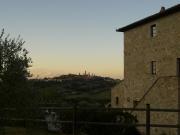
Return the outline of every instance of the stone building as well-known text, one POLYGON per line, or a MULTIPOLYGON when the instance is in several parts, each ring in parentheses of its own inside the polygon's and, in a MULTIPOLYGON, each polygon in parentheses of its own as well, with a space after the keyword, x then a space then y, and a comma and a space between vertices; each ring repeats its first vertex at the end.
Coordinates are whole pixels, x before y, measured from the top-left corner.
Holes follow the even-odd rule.
MULTIPOLYGON (((177 89, 180 89, 180 78, 179 80, 180 72, 180 3, 168 9, 161 8, 160 12, 126 26, 121 28, 117 29, 117 32, 124 32, 124 79, 119 85, 112 89, 111 94, 111 106, 115 108, 120 107, 139 107, 144 108, 147 103, 151 105, 152 108, 163 108, 176 109, 180 108, 180 91, 177 89)), ((152 112, 151 115, 151 122, 154 124, 177 124, 180 118, 178 113, 172 113, 152 112)), ((159 135, 163 134, 172 135, 177 135, 177 129, 151 128, 152 135, 159 135)), ((136 113, 138 119, 140 123, 144 123, 145 118, 144 114, 136 113)))

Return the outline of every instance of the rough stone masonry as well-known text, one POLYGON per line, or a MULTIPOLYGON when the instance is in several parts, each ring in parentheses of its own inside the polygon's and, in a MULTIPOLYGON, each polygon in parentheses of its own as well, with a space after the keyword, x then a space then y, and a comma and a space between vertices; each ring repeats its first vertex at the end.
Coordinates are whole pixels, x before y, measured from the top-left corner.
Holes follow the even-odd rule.
MULTIPOLYGON (((121 28, 117 29, 117 32, 124 32, 124 80, 117 86, 112 89, 111 96, 111 104, 113 108, 122 107, 139 107, 144 108, 147 103, 151 105, 151 109, 152 108, 180 109, 180 93, 179 89, 180 83, 179 79, 180 71, 180 3, 168 9, 162 8, 160 12, 121 28)), ((178 124, 178 113, 153 112, 151 115, 151 124, 178 124)), ((177 129, 169 128, 151 128, 151 134, 154 135, 177 135, 177 129)), ((140 123, 145 123, 145 113, 134 113, 137 117, 140 123)), ((144 132, 143 128, 141 132, 144 132)))

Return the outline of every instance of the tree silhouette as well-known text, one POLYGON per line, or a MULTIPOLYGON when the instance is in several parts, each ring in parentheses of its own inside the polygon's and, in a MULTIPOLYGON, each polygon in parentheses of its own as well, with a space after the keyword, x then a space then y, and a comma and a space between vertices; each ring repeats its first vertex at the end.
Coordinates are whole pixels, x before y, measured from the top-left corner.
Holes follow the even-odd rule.
POLYGON ((18 36, 18 38, 13 38, 13 39, 8 35, 6 36, 3 29, 0 35, 0 97, 0 105, 3 106, 14 106, 19 105, 25 103, 27 97, 28 97, 27 93, 28 94, 27 90, 28 88, 27 83, 27 79, 30 75, 30 73, 28 70, 29 67, 32 62, 30 57, 28 57, 28 52, 23 46, 25 42, 25 41, 18 36))

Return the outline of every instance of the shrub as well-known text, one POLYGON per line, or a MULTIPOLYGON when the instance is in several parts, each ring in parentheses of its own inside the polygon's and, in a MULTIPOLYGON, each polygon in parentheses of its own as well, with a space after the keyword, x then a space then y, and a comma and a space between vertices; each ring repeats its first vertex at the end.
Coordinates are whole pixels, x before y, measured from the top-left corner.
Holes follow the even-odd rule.
MULTIPOLYGON (((137 121, 135 117, 129 113, 120 111, 101 111, 93 109, 91 110, 83 109, 85 110, 78 110, 76 114, 76 122, 77 120, 76 128, 76 132, 80 133, 78 134, 97 135, 139 135, 139 133, 135 126, 133 126, 131 125, 137 123, 137 121), (97 122, 97 124, 92 123, 86 124, 86 122, 97 122), (130 125, 128 126, 124 126, 120 125, 117 124, 125 124, 130 125), (113 125, 110 123, 118 123, 116 124, 118 125, 113 125), (104 123, 104 125, 98 124, 99 123, 104 123), (85 123, 80 123, 83 122, 85 123)), ((73 125, 71 124, 69 124, 65 123, 67 124, 62 124, 62 131, 65 133, 72 133, 72 129, 73 125)), ((73 114, 73 112, 72 112, 68 114, 72 116, 73 114)), ((66 116, 67 118, 67 113, 66 116)))

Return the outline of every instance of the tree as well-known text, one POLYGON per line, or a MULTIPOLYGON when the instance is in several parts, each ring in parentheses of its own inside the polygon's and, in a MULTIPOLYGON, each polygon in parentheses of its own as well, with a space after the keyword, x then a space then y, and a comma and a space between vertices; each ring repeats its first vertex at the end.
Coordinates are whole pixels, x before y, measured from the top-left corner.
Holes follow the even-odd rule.
POLYGON ((30 77, 30 73, 28 69, 30 66, 32 62, 30 57, 28 57, 28 52, 23 46, 25 42, 20 37, 12 39, 9 35, 6 36, 3 29, 0 35, 0 97, 1 95, 0 104, 2 106, 14 106, 19 105, 25 103, 27 96, 27 91, 28 87, 27 82, 28 77, 30 77))

